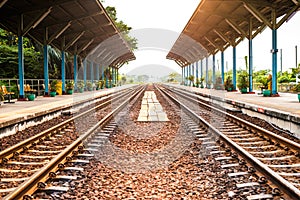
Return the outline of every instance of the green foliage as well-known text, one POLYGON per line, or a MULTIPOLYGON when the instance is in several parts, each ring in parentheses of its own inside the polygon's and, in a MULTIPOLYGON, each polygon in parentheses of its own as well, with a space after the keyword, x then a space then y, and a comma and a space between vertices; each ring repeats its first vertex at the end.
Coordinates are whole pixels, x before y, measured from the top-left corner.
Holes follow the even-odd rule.
POLYGON ((220 76, 219 75, 216 79, 215 87, 214 88, 218 89, 222 89, 223 88, 222 81, 222 77, 220 76))
POLYGON ((192 75, 191 74, 188 78, 188 79, 191 83, 192 86, 194 86, 194 81, 195 77, 192 75))
MULTIPOLYGON (((18 40, 17 36, 7 31, 0 29, 0 78, 18 78, 18 48, 17 44, 18 40)), ((24 78, 43 78, 42 56, 40 52, 38 52, 29 39, 24 37, 24 65, 25 71, 24 78)))
POLYGON ((297 92, 299 93, 300 91, 300 83, 296 84, 294 87, 293 85, 292 91, 297 92))
POLYGON ((52 80, 50 84, 50 91, 53 92, 57 91, 58 87, 58 80, 52 80))
POLYGON ((66 89, 69 90, 73 90, 74 88, 74 81, 71 81, 71 80, 67 82, 66 85, 66 89))
POLYGON ((266 89, 268 88, 268 83, 272 80, 270 79, 266 76, 260 76, 258 77, 257 78, 257 82, 262 84, 263 88, 266 89))
POLYGON ((278 79, 278 83, 289 83, 291 79, 287 76, 279 76, 278 79))
POLYGON ((229 74, 224 82, 224 88, 227 90, 232 90, 233 89, 233 85, 231 76, 229 74))
POLYGON ((86 87, 89 89, 92 89, 93 87, 93 83, 91 81, 87 81, 86 83, 86 87))
POLYGON ((105 8, 108 14, 114 22, 116 26, 123 35, 124 38, 128 43, 131 48, 131 50, 136 50, 137 48, 137 39, 133 37, 129 36, 129 32, 132 28, 123 22, 122 20, 118 21, 117 15, 117 11, 116 11, 115 7, 108 6, 105 8))
POLYGON ((96 86, 98 89, 103 88, 104 84, 104 80, 100 80, 96 82, 96 86))
POLYGON ((80 81, 77 81, 76 85, 78 89, 83 89, 85 85, 83 80, 78 80, 80 81))
POLYGON ((3 92, 0 91, 0 101, 4 101, 4 96, 3 92))
POLYGON ((247 88, 249 87, 248 74, 246 70, 240 70, 238 73, 238 83, 237 85, 239 89, 247 88))

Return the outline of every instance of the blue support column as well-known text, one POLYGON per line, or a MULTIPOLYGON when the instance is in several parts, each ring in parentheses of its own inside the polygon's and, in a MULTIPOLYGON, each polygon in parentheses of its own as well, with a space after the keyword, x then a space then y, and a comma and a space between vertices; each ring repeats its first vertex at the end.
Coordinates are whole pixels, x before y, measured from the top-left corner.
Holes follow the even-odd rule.
MULTIPOLYGON (((198 68, 198 61, 194 64, 196 64, 196 83, 197 83, 199 79, 198 68)), ((197 87, 199 87, 199 84, 197 84, 197 87)))
POLYGON ((115 85, 115 71, 113 67, 111 69, 112 80, 111 78, 111 85, 112 87, 114 83, 115 85))
POLYGON ((44 45, 44 77, 45 91, 44 95, 47 96, 49 95, 49 88, 48 83, 49 85, 49 78, 48 63, 48 45, 44 45))
POLYGON ((209 79, 208 72, 208 57, 206 57, 206 88, 208 88, 208 83, 209 79))
POLYGON ((24 86, 24 57, 23 38, 22 36, 18 36, 18 69, 19 81, 20 89, 19 96, 19 100, 23 100, 25 99, 24 86))
POLYGON ((93 83, 94 77, 93 63, 93 61, 91 61, 90 64, 90 77, 91 83, 93 83))
POLYGON ((181 83, 183 84, 184 71, 184 70, 183 66, 181 71, 182 75, 181 78, 182 76, 182 82, 181 83))
POLYGON ((222 85, 224 84, 224 51, 221 51, 221 71, 222 85))
POLYGON ((78 55, 74 54, 74 58, 73 62, 74 68, 74 78, 75 90, 77 90, 77 56, 78 55))
POLYGON ((236 90, 236 48, 237 47, 233 46, 233 80, 232 78, 233 82, 233 90, 236 90))
POLYGON ((65 79, 65 53, 62 49, 61 56, 62 59, 61 64, 61 68, 62 84, 62 94, 66 94, 65 79))
POLYGON ((194 86, 195 78, 195 73, 194 66, 194 62, 192 65, 191 63, 192 75, 194 78, 194 82, 192 82, 192 86, 194 86))
POLYGON ((253 67, 253 58, 252 54, 253 56, 252 49, 252 40, 250 36, 249 43, 249 92, 252 92, 253 90, 253 83, 252 79, 253 67))
POLYGON ((200 67, 200 78, 203 78, 203 60, 201 60, 200 67))
MULTIPOLYGON (((189 73, 188 77, 192 76, 191 75, 191 65, 188 66, 189 73)), ((191 81, 189 79, 188 83, 189 87, 191 85, 191 81)))
POLYGON ((101 69, 101 78, 104 82, 104 66, 102 66, 101 69))
POLYGON ((87 81, 87 58, 85 58, 83 62, 83 72, 84 86, 85 88, 87 81))
POLYGON ((96 80, 99 81, 99 65, 96 65, 96 80))
POLYGON ((278 53, 277 44, 277 29, 272 29, 272 95, 276 95, 278 94, 277 91, 277 51, 278 53))
POLYGON ((119 84, 119 81, 118 83, 119 77, 119 72, 118 71, 119 69, 117 67, 116 72, 116 84, 120 85, 119 84))
MULTIPOLYGON (((108 77, 104 77, 106 78, 106 88, 108 88, 108 77)), ((106 69, 109 70, 109 67, 106 69)))
POLYGON ((195 72, 194 66, 194 62, 192 65, 191 63, 192 71, 192 72, 193 77, 195 72))
POLYGON ((215 54, 213 54, 213 63, 212 76, 212 82, 214 86, 215 89, 216 78, 215 75, 215 54))
POLYGON ((186 80, 188 72, 188 68, 189 67, 185 66, 185 72, 184 83, 186 87, 187 83, 187 78, 186 80))

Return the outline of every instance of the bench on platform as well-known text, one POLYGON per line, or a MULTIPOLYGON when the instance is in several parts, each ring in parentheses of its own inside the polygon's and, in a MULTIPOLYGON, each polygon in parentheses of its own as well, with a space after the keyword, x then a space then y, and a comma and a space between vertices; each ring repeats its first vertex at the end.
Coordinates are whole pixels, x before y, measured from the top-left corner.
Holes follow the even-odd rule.
MULTIPOLYGON (((29 84, 25 84, 24 87, 24 93, 36 93, 37 90, 31 88, 29 84)), ((18 83, 18 89, 20 92, 20 86, 18 83)))
POLYGON ((8 97, 8 101, 4 102, 5 103, 16 103, 12 101, 11 100, 11 96, 16 93, 12 92, 9 92, 6 87, 7 86, 3 85, 0 87, 1 88, 0 92, 2 92, 4 96, 4 97, 8 97))

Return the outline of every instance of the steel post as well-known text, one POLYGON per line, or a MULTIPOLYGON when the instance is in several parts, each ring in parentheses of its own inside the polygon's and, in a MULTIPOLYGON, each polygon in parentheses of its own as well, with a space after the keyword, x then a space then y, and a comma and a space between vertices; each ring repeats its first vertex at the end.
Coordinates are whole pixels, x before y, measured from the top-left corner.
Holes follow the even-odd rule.
POLYGON ((21 100, 25 98, 24 87, 24 57, 23 38, 22 36, 18 36, 18 68, 19 82, 20 90, 19 95, 19 99, 21 100))
POLYGON ((49 82, 49 78, 48 63, 48 45, 46 45, 48 44, 44 45, 44 57, 43 55, 44 59, 44 80, 45 90, 44 94, 45 96, 49 95, 49 88, 48 86, 49 82))

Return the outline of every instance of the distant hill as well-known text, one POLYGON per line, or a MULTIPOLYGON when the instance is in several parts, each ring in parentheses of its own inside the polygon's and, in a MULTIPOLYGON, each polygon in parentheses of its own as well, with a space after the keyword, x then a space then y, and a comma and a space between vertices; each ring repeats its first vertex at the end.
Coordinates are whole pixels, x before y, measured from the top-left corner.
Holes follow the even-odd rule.
POLYGON ((176 71, 168 67, 160 65, 156 65, 155 64, 151 65, 146 65, 139 67, 136 68, 128 72, 127 75, 131 76, 134 75, 138 76, 141 75, 147 75, 150 77, 158 78, 159 79, 163 77, 167 76, 171 73, 176 72, 176 71))

